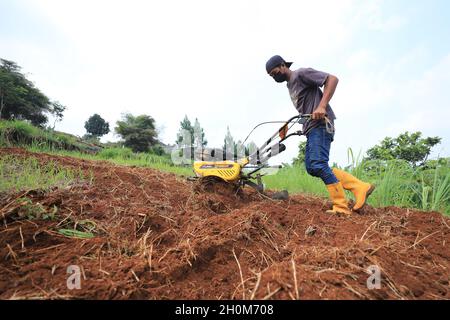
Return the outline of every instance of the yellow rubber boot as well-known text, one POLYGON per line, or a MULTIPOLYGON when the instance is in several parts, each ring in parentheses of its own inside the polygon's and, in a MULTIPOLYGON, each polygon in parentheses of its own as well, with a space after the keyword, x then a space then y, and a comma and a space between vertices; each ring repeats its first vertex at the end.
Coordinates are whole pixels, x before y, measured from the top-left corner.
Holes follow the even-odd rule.
POLYGON ((335 214, 339 213, 347 215, 351 215, 351 211, 348 207, 348 202, 345 196, 345 193, 342 185, 340 182, 336 182, 338 183, 326 185, 327 188, 329 192, 331 198, 333 202, 333 206, 332 210, 327 210, 326 213, 335 214))
POLYGON ((355 198, 355 205, 353 206, 353 210, 358 210, 362 208, 366 203, 368 196, 375 190, 375 186, 368 183, 362 181, 358 179, 352 175, 342 170, 334 168, 332 170, 336 177, 341 183, 344 189, 350 191, 354 194, 355 198))

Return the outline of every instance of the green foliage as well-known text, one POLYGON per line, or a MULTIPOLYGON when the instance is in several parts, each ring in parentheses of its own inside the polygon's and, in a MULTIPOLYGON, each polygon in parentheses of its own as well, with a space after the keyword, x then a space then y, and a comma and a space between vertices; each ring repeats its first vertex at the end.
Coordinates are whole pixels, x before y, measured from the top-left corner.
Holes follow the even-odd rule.
POLYGON ((34 126, 24 121, 14 120, 12 121, 0 120, 0 146, 6 147, 17 146, 35 146, 38 148, 57 149, 76 150, 84 152, 96 152, 99 148, 95 148, 85 143, 76 137, 68 134, 47 129, 42 129, 34 126))
POLYGON ((54 131, 54 128, 56 124, 57 121, 62 121, 63 117, 63 113, 66 109, 66 106, 64 106, 60 103, 58 101, 50 103, 52 108, 51 111, 55 118, 54 123, 52 128, 54 131))
POLYGON ((131 159, 135 158, 135 155, 131 149, 127 148, 106 148, 101 151, 97 156, 102 159, 115 159, 119 158, 124 159, 131 159))
POLYGON ((53 208, 47 210, 42 204, 38 203, 33 203, 31 199, 26 197, 23 197, 16 199, 16 202, 19 207, 17 213, 20 218, 25 218, 29 220, 41 219, 44 220, 54 220, 57 213, 58 209, 56 205, 53 206, 53 208))
POLYGON ((21 206, 20 207, 18 211, 18 212, 19 217, 25 217, 30 220, 38 219, 42 217, 42 216, 45 212, 45 210, 42 205, 38 203, 34 204, 33 203, 31 199, 24 197, 16 199, 16 203, 21 206))
POLYGON ((33 152, 43 152, 63 156, 68 156, 82 159, 95 160, 106 160, 116 164, 154 168, 162 171, 175 173, 180 175, 189 176, 193 176, 193 170, 190 168, 175 165, 172 161, 170 155, 159 156, 159 155, 148 153, 134 153, 131 149, 122 147, 106 148, 95 154, 89 154, 76 151, 49 148, 46 146, 38 146, 34 145, 26 148, 33 152))
MULTIPOLYGON (((376 186, 375 190, 367 202, 374 207, 394 206, 415 208, 428 211, 438 211, 450 216, 450 162, 448 158, 440 158, 436 160, 429 160, 419 167, 413 167, 410 162, 404 159, 380 160, 381 159, 369 160, 361 157, 361 151, 356 157, 350 147, 348 153, 350 165, 344 169, 355 176, 376 186)), ((323 183, 320 179, 314 178, 307 174, 305 168, 294 161, 295 165, 281 169, 277 174, 263 177, 267 188, 286 189, 291 192, 303 192, 327 196, 323 183)), ((354 198, 350 192, 346 192, 349 198, 354 198)))
POLYGON ((71 229, 60 229, 59 228, 58 233, 67 237, 72 238, 89 239, 94 237, 94 234, 91 232, 87 232, 71 229))
POLYGON ((421 209, 436 211, 434 210, 444 211, 446 206, 448 206, 450 202, 450 170, 443 168, 437 168, 432 171, 432 180, 431 182, 427 176, 426 172, 419 172, 420 179, 418 183, 411 185, 411 189, 414 191, 416 198, 416 202, 420 204, 421 209))
POLYGON ((433 210, 450 214, 450 169, 448 159, 444 158, 426 161, 424 165, 417 167, 412 166, 410 162, 402 159, 386 160, 365 160, 360 161, 360 155, 356 160, 353 156, 353 152, 349 148, 349 154, 352 158, 352 164, 348 169, 354 175, 366 181, 369 181, 377 186, 373 195, 369 198, 369 203, 375 206, 387 206, 391 205, 403 207, 412 207, 424 210, 433 210))
POLYGON ((422 167, 423 170, 431 169, 435 169, 440 167, 443 168, 450 168, 450 157, 446 158, 440 158, 431 160, 427 160, 422 167))
POLYGON ((83 141, 94 144, 100 144, 100 137, 95 135, 90 134, 86 134, 82 136, 83 141))
POLYGON ((293 159, 293 165, 296 166, 304 166, 305 160, 306 145, 306 141, 301 141, 299 144, 298 149, 298 153, 297 157, 293 159))
POLYGON ((65 187, 74 182, 88 179, 87 176, 80 171, 68 169, 59 165, 54 162, 40 163, 37 159, 33 157, 21 159, 13 156, 0 156, 0 192, 5 191, 19 191, 27 189, 40 189, 47 190, 52 187, 56 186, 61 187, 65 187))
POLYGON ((328 194, 325 186, 321 180, 308 174, 305 169, 304 165, 295 165, 291 166, 287 166, 278 170, 276 174, 272 175, 267 175, 263 177, 263 181, 267 189, 282 190, 287 190, 291 193, 306 193, 326 197, 328 194))
POLYGON ((109 125, 100 115, 96 114, 94 114, 85 122, 85 126, 84 126, 88 134, 92 134, 91 135, 96 137, 100 137, 110 132, 109 125))
POLYGON ((198 119, 196 118, 193 126, 186 114, 184 118, 180 123, 180 127, 179 131, 177 135, 176 143, 179 149, 188 148, 202 148, 207 145, 207 141, 205 137, 204 129, 202 128, 198 119))
POLYGON ((194 157, 194 129, 191 122, 186 114, 184 118, 180 123, 180 128, 176 138, 176 144, 179 151, 179 156, 183 158, 181 158, 184 164, 190 164, 194 157))
POLYGON ((111 148, 123 148, 124 146, 124 145, 123 141, 119 141, 115 142, 108 141, 101 144, 106 148, 104 149, 111 148))
POLYGON ((105 148, 92 159, 99 159, 110 160, 116 163, 130 165, 135 165, 148 167, 161 166, 166 166, 175 167, 171 160, 170 156, 164 153, 164 155, 159 155, 155 153, 147 152, 149 153, 134 153, 131 149, 127 148, 105 148))
POLYGON ((186 114, 184 118, 180 123, 180 127, 179 131, 177 135, 176 143, 179 149, 187 148, 191 148, 193 147, 194 139, 194 127, 193 127, 191 122, 187 116, 186 114))
POLYGON ((115 129, 116 133, 120 135, 124 141, 124 146, 131 148, 135 152, 147 152, 153 146, 158 143, 157 137, 157 133, 155 127, 155 120, 151 116, 145 115, 134 116, 130 114, 123 114, 123 121, 117 121, 117 126, 115 129))
POLYGON ((387 161, 389 160, 400 159, 408 161, 413 167, 422 166, 426 161, 431 151, 431 148, 440 142, 442 138, 434 137, 421 138, 421 132, 411 133, 407 132, 401 134, 396 138, 385 137, 380 144, 373 147, 367 151, 367 160, 380 160, 387 161))
POLYGON ((372 177, 371 179, 364 175, 360 177, 362 180, 372 182, 376 187, 375 192, 370 196, 368 203, 377 207, 383 207, 393 205, 403 207, 418 207, 412 201, 412 194, 410 190, 410 185, 414 176, 408 171, 403 171, 404 167, 402 162, 393 161, 388 163, 381 174, 372 177))
POLYGON ((194 159, 195 149, 203 149, 207 144, 204 131, 196 117, 195 121, 193 126, 186 114, 184 118, 180 123, 180 128, 177 134, 176 141, 177 148, 179 151, 179 155, 184 163, 189 164, 194 159))
POLYGON ((156 155, 161 156, 165 155, 166 153, 164 149, 160 144, 156 144, 150 148, 149 152, 156 155))
POLYGON ((65 153, 65 154, 82 158, 88 158, 94 160, 107 160, 120 165, 128 165, 144 167, 148 167, 168 172, 171 172, 187 176, 193 176, 193 169, 174 165, 169 155, 162 156, 150 153, 134 153, 131 149, 125 148, 114 148, 112 149, 104 149, 99 154, 88 157, 84 154, 65 153))
MULTIPOLYGON (((368 200, 368 204, 375 207, 393 206, 414 208, 429 211, 438 211, 450 216, 450 168, 441 166, 436 169, 423 170, 412 168, 408 162, 401 160, 383 161, 381 166, 374 166, 372 159, 369 166, 366 161, 354 161, 354 167, 350 166, 346 170, 358 176, 362 180, 375 184, 376 188, 368 200), (367 172, 367 166, 373 169, 367 172)), ((329 197, 322 181, 309 175, 303 166, 292 165, 279 170, 277 174, 264 176, 263 180, 267 188, 279 190, 285 189, 292 193, 300 192, 329 197)), ((346 192, 349 198, 353 198, 352 193, 346 192)))
POLYGON ((65 109, 59 102, 51 102, 49 98, 45 95, 30 81, 21 73, 21 68, 14 62, 2 59, 0 59, 0 119, 13 120, 13 119, 22 120, 28 120, 35 126, 43 127, 48 120, 47 114, 53 114, 58 119, 62 119, 62 114, 65 109))

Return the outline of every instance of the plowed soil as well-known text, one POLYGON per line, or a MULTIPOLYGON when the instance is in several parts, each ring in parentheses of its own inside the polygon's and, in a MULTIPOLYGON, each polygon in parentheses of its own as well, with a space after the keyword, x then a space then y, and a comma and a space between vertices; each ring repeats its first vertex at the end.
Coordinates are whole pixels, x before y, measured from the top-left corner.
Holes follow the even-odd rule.
POLYGON ((376 208, 366 207, 363 212, 347 217, 325 214, 331 203, 325 199, 303 195, 291 195, 289 200, 275 200, 262 196, 247 188, 238 193, 223 188, 208 190, 179 176, 146 168, 115 165, 109 162, 84 160, 31 152, 14 148, 0 149, 0 156, 10 154, 20 157, 34 157, 43 162, 54 161, 63 166, 93 173, 93 181, 77 181, 65 188, 53 188, 49 191, 35 190, 0 195, 0 299, 319 299, 449 299, 450 220, 437 212, 423 212, 397 207, 376 208), (17 199, 26 198, 47 212, 57 210, 56 217, 31 219, 21 216, 17 199), (95 237, 87 239, 64 236, 57 231, 63 228, 83 230, 87 219, 95 237), (80 269, 80 289, 69 289, 67 285, 69 274, 67 268, 74 265, 80 269), (379 268, 381 279, 379 289, 367 287, 370 266, 379 268))

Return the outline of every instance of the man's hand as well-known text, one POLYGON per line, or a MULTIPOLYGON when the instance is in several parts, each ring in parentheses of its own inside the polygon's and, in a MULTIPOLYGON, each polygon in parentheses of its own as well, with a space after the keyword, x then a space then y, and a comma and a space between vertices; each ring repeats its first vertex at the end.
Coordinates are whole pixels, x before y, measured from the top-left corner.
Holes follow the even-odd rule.
POLYGON ((326 107, 319 105, 314 111, 312 115, 312 119, 317 120, 324 119, 326 114, 326 107))

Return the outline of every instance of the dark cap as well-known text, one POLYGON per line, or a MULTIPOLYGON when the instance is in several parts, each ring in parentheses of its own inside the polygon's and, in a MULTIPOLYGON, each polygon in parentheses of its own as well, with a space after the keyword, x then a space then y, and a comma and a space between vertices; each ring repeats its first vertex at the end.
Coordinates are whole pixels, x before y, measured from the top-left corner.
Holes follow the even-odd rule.
POLYGON ((271 73, 269 72, 276 67, 282 65, 280 64, 284 64, 289 68, 292 64, 292 62, 286 62, 281 56, 277 55, 275 55, 268 60, 266 64, 266 69, 267 73, 271 73))

